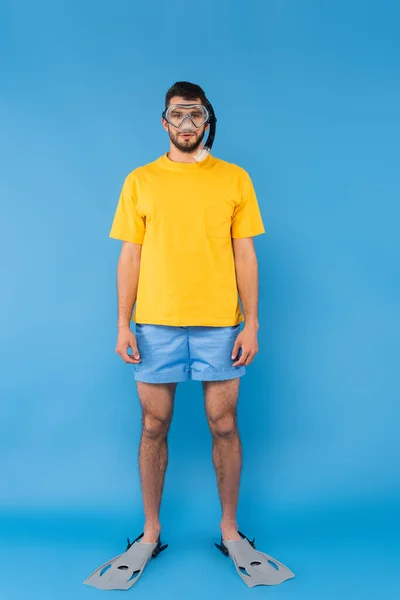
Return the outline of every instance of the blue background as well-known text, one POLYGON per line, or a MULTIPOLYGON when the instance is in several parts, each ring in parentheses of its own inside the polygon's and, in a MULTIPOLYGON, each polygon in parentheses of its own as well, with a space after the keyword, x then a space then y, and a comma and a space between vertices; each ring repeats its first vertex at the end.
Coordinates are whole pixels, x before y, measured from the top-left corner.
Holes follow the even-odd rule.
POLYGON ((256 538, 257 546, 292 568, 297 577, 279 587, 247 589, 230 564, 211 544, 218 540, 220 512, 200 383, 190 382, 178 385, 162 514, 163 538, 171 547, 149 566, 133 592, 139 599, 163 593, 168 597, 194 598, 266 594, 286 599, 398 599, 400 546, 399 353, 400 326, 399 241, 400 8, 398 2, 259 0, 188 3, 66 2, 3 0, 0 5, 1 201, 1 321, 0 524, 1 598, 40 600, 95 598, 101 593, 81 583, 100 563, 124 550, 125 536, 137 537, 143 526, 137 457, 140 428, 140 409, 131 369, 114 352, 116 337, 116 266, 121 244, 107 239, 122 182, 130 170, 156 158, 168 149, 168 139, 159 121, 167 88, 179 79, 200 83, 213 104, 219 122, 212 154, 243 166, 251 174, 268 234, 255 239, 260 271, 259 353, 240 384, 239 423, 245 451, 239 514, 240 529, 256 538))

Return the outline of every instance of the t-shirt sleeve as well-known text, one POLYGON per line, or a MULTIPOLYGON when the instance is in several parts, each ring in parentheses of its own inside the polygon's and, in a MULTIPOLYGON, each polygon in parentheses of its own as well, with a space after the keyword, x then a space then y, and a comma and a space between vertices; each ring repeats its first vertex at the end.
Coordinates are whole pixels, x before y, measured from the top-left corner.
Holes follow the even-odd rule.
POLYGON ((265 231, 254 187, 250 177, 247 171, 243 170, 242 176, 241 193, 240 203, 236 206, 232 217, 231 234, 232 238, 237 238, 252 237, 266 232, 265 231))
POLYGON ((134 179, 131 173, 125 180, 120 195, 119 200, 114 217, 109 237, 128 242, 142 244, 145 232, 145 217, 139 214, 135 189, 134 179))

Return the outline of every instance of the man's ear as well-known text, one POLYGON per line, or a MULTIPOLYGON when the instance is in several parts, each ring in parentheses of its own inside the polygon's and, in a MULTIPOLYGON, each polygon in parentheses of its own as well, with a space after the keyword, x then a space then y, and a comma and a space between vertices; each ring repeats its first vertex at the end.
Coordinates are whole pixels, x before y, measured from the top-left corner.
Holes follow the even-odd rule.
POLYGON ((168 123, 162 116, 161 121, 162 125, 165 130, 168 131, 168 123))

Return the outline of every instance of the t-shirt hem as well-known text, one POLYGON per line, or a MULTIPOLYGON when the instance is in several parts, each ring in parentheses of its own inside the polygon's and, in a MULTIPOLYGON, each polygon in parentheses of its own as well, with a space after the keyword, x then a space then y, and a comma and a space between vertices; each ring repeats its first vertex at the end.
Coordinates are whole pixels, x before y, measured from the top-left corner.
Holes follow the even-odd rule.
POLYGON ((136 323, 143 324, 165 325, 185 327, 186 326, 211 326, 223 326, 221 327, 235 326, 239 324, 245 320, 241 318, 238 322, 236 319, 232 322, 222 321, 206 321, 193 323, 183 322, 174 322, 157 319, 153 320, 139 320, 132 318, 131 321, 136 323))
POLYGON ((250 237, 254 237, 263 234, 264 234, 267 232, 264 230, 260 231, 254 231, 247 234, 235 234, 237 235, 232 234, 231 237, 237 239, 250 237))
POLYGON ((128 238, 128 236, 124 236, 119 234, 109 234, 109 238, 127 242, 131 243, 142 244, 143 244, 143 237, 142 239, 134 238, 128 238))

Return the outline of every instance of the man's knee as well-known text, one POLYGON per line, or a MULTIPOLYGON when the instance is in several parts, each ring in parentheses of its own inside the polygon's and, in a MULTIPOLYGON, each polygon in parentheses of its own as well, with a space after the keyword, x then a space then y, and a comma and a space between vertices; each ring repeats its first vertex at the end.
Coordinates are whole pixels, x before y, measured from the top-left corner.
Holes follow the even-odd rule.
POLYGON ((236 435, 237 431, 236 414, 233 412, 229 412, 218 418, 209 418, 209 423, 211 432, 213 436, 219 438, 229 439, 236 435))
POLYGON ((148 437, 152 439, 162 438, 166 436, 168 432, 170 424, 170 417, 161 417, 149 414, 143 416, 142 425, 143 433, 148 437))

